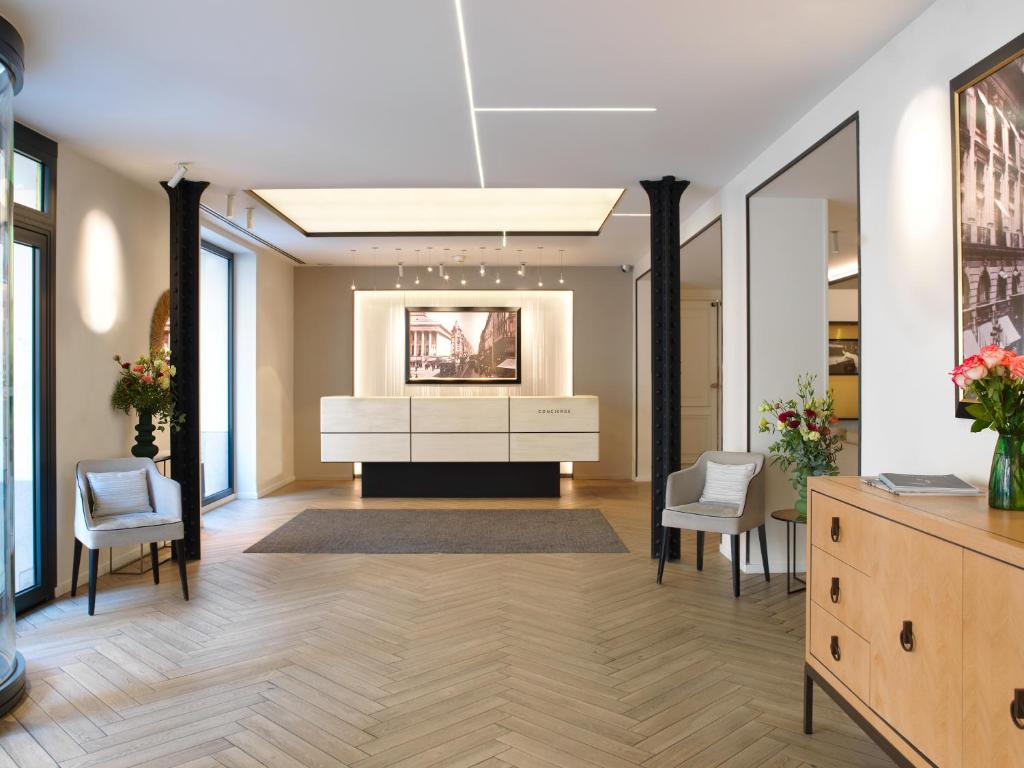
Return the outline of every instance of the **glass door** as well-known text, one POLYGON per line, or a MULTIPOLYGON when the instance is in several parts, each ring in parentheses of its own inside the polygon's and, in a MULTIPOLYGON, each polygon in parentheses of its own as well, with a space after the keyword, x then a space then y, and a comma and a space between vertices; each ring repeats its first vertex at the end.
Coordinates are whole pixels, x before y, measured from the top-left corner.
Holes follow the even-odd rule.
POLYGON ((233 390, 232 269, 232 253, 203 241, 200 256, 200 415, 202 482, 202 504, 206 505, 233 494, 233 453, 232 434, 233 390))
POLYGON ((11 373, 14 536, 14 585, 17 609, 22 610, 52 597, 53 587, 48 572, 51 568, 53 537, 51 515, 45 514, 52 501, 48 496, 44 473, 48 458, 43 439, 48 432, 44 423, 44 398, 51 384, 44 375, 43 292, 42 286, 44 262, 49 250, 48 236, 16 225, 10 265, 11 309, 11 373))

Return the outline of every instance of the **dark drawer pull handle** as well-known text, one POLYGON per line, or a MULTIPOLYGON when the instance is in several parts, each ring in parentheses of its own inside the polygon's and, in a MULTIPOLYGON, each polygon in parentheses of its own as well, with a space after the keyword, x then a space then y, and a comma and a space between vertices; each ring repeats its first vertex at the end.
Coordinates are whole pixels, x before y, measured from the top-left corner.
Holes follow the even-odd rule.
POLYGON ((1018 688, 1014 690, 1014 698, 1011 702, 1010 707, 1011 718, 1015 726, 1019 729, 1024 730, 1024 689, 1018 688))
POLYGON ((830 641, 830 652, 832 656, 835 661, 841 661, 841 653, 839 644, 839 640, 838 636, 832 635, 830 641))
POLYGON ((915 643, 912 621, 904 621, 899 637, 900 643, 904 651, 909 652, 913 651, 915 643))
POLYGON ((839 542, 840 538, 841 529, 840 528, 840 517, 832 517, 831 522, 831 538, 833 542, 839 542))
POLYGON ((832 577, 831 581, 830 598, 832 603, 837 604, 840 598, 840 582, 839 577, 832 577))

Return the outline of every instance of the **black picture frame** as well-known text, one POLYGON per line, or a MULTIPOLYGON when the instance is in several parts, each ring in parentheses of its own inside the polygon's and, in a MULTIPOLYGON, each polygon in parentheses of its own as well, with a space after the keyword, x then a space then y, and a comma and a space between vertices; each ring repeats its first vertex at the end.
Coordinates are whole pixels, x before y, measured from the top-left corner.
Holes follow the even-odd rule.
MULTIPOLYGON (((966 260, 1003 265, 1015 261, 1020 263, 1013 272, 1021 271, 1020 290, 1024 295, 1024 233, 1007 233, 995 228, 985 236, 977 230, 988 230, 987 222, 968 222, 965 229, 963 205, 963 170, 965 159, 962 149, 968 141, 974 142, 977 127, 963 124, 970 118, 961 114, 961 97, 976 86, 996 76, 1007 76, 1009 80, 1020 79, 1019 92, 1020 107, 1024 110, 1024 70, 1019 77, 1007 69, 1024 56, 1024 34, 1021 34, 950 81, 951 151, 953 222, 954 347, 953 366, 959 365, 964 356, 965 307, 963 286, 968 285, 968 297, 974 324, 978 323, 979 309, 986 309, 996 318, 999 298, 989 308, 977 307, 977 301, 971 302, 971 274, 977 265, 967 268, 966 260), (965 260, 965 246, 969 253, 965 260)), ((964 399, 962 390, 953 385, 955 414, 959 418, 972 418, 965 410, 970 401, 964 399)), ((1015 163, 1022 168, 1021 143, 1014 148, 1015 163)), ((1010 156, 1005 145, 1002 149, 1004 162, 1010 156)), ((991 152, 999 147, 983 146, 982 150, 991 152)), ((1024 339, 1013 342, 1024 349, 1024 339)), ((1014 301, 1012 294, 1003 301, 1014 301)), ((980 347, 990 340, 979 340, 980 347)), ((1024 324, 1018 324, 1023 335, 1024 324)), ((988 118, 985 114, 986 135, 988 118)), ((1018 191, 1017 205, 1021 204, 1018 191)), ((982 270, 987 275, 988 265, 982 270)), ((1024 298, 1020 307, 1024 311, 1024 298)), ((1000 117, 1006 121, 1005 112, 1000 117)), ((1004 164, 1004 173, 1009 170, 1004 164)))
POLYGON ((522 380, 521 355, 521 307, 466 307, 444 306, 405 307, 404 340, 405 379, 407 384, 423 385, 520 385, 522 380), (412 377, 411 364, 411 342, 410 338, 411 318, 414 313, 504 313, 513 314, 515 318, 515 357, 516 365, 514 377, 485 377, 441 376, 425 379, 412 377))

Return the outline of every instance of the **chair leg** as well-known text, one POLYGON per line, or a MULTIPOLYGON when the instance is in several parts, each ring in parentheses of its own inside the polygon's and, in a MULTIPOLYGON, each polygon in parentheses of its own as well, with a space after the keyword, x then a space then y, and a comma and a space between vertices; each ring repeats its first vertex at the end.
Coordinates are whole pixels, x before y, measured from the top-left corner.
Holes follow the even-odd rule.
POLYGON ((661 585, 665 564, 667 559, 669 548, 669 543, 671 536, 670 529, 663 526, 662 531, 661 549, 657 575, 657 583, 661 585))
POLYGON ((734 597, 739 597, 740 593, 740 585, 739 581, 740 575, 740 538, 738 534, 731 537, 732 570, 733 582, 733 587, 734 597))
POLYGON ((70 594, 72 597, 76 596, 82 549, 82 543, 76 538, 74 542, 73 561, 71 588, 70 594))
POLYGON ((150 553, 153 577, 154 584, 158 585, 160 583, 159 576, 159 569, 158 546, 156 542, 150 542, 150 553))
POLYGON ((95 612, 96 589, 97 583, 97 577, 99 566, 99 549, 89 549, 89 556, 88 598, 88 613, 91 617, 95 612))
POLYGON ((185 547, 184 539, 172 542, 172 549, 178 561, 180 583, 184 600, 189 601, 189 595, 186 566, 185 547))
POLYGON ((703 571, 703 566, 704 547, 705 539, 705 532, 701 531, 697 531, 696 534, 697 539, 696 550, 696 567, 698 571, 703 571))
POLYGON ((761 524, 758 529, 758 533, 765 580, 766 582, 770 582, 770 571, 767 551, 766 530, 766 524, 761 524))

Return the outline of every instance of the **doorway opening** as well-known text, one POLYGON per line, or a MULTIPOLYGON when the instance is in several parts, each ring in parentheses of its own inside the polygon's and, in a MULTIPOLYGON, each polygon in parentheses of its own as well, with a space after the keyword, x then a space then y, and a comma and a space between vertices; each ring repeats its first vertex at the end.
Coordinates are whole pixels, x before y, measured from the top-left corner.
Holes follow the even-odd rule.
MULTIPOLYGON (((747 425, 749 450, 766 453, 775 436, 757 430, 762 415, 757 411, 761 401, 795 398, 797 376, 812 373, 818 397, 831 390, 838 426, 847 436, 837 462, 841 475, 856 475, 860 473, 862 356, 860 327, 859 122, 855 114, 747 195, 748 405, 747 425)), ((797 496, 786 474, 772 465, 766 469, 765 513, 792 507, 797 496)), ((786 525, 768 518, 769 558, 773 572, 786 570, 786 525)), ((750 569, 761 570, 759 553, 744 553, 750 569)), ((796 541, 796 570, 803 570, 803 545, 796 541)))
POLYGON ((681 462, 684 467, 691 465, 706 451, 720 450, 722 442, 721 360, 722 356, 721 315, 722 283, 722 234, 720 216, 680 246, 680 303, 681 411, 681 462))

